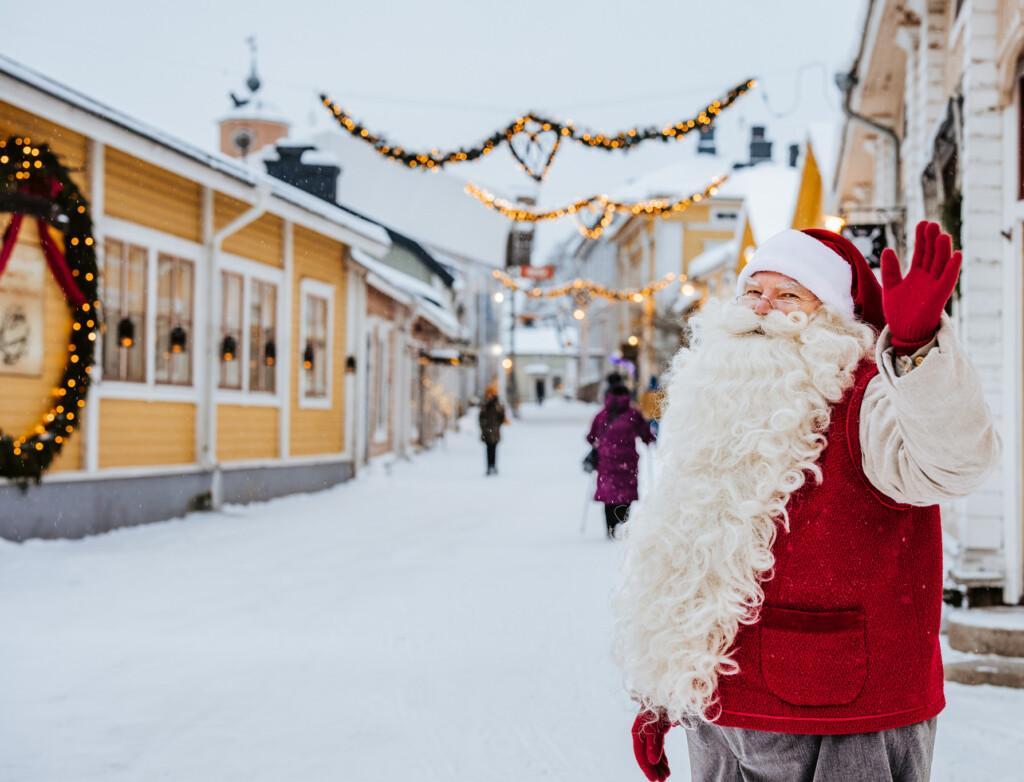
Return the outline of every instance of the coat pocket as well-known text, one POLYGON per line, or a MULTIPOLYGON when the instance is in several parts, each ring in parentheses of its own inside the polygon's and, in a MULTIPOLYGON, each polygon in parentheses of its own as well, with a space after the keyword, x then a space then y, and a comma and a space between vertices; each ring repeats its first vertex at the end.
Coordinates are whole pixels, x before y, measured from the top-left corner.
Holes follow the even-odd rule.
POLYGON ((797 706, 825 706, 849 704, 855 700, 863 689, 867 675, 866 627, 863 612, 858 609, 831 611, 802 610, 763 606, 759 624, 760 630, 762 674, 767 688, 781 700, 797 706))

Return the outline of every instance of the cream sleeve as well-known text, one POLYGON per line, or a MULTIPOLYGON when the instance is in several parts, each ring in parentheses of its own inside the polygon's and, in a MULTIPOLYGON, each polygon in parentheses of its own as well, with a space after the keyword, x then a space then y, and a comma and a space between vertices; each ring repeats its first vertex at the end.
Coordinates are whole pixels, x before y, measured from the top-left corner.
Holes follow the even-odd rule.
POLYGON ((862 465, 867 479, 881 492, 896 501, 924 507, 976 491, 1000 458, 1000 442, 978 378, 945 315, 935 340, 910 357, 894 357, 887 328, 879 338, 875 354, 880 373, 869 382, 862 402, 860 422, 862 465))

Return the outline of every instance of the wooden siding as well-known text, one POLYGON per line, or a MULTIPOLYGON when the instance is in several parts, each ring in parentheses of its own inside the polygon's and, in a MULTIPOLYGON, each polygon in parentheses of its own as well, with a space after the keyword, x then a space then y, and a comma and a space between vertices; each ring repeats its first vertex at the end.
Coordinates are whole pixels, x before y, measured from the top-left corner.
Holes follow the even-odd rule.
POLYGON ((290 374, 291 403, 290 454, 294 456, 337 454, 344 450, 344 387, 345 383, 347 268, 344 245, 296 225, 294 232, 294 268, 291 327, 292 364, 290 374), (331 407, 326 409, 306 409, 299 406, 302 346, 299 345, 301 309, 301 282, 303 278, 314 279, 334 286, 333 322, 332 326, 333 356, 331 387, 331 407))
POLYGON ((196 183, 108 146, 105 156, 105 210, 106 214, 197 242, 201 242, 201 186, 196 183))
POLYGON ((196 459, 195 436, 195 424, 196 406, 191 403, 165 402, 151 402, 136 400, 104 399, 100 401, 99 444, 99 462, 101 468, 169 465, 193 463, 196 459))
POLYGON ((217 459, 222 462, 241 460, 278 458, 279 454, 279 409, 272 407, 229 405, 220 404, 217 409, 217 459))
POLYGON ((806 149, 806 157, 801 172, 801 177, 792 227, 799 230, 822 226, 823 188, 822 177, 812 148, 809 144, 806 149))
POLYGON ((10 135, 28 135, 33 144, 45 143, 59 158, 61 163, 71 170, 71 177, 85 195, 89 197, 87 165, 88 153, 88 143, 86 137, 62 126, 52 123, 4 102, 0 101, 0 137, 5 138, 10 135))
MULTIPOLYGON (((70 313, 62 292, 50 273, 39 245, 37 225, 34 220, 25 220, 8 264, 32 263, 41 266, 43 277, 43 354, 41 375, 25 376, 0 373, 0 386, 3 390, 0 408, 0 429, 16 436, 29 433, 51 406, 53 390, 61 377, 66 360, 71 321, 70 313)), ((75 469, 81 467, 81 447, 83 432, 79 425, 50 470, 75 469)), ((8 218, 0 215, 0 225, 6 225, 8 218)), ((0 277, 0 290, 4 290, 4 277, 0 277)))
MULTIPOLYGON (((278 267, 283 266, 282 248, 283 222, 281 218, 272 214, 265 214, 223 240, 222 249, 226 252, 278 267)), ((217 192, 214 198, 214 219, 215 229, 219 230, 250 208, 250 205, 217 192)))

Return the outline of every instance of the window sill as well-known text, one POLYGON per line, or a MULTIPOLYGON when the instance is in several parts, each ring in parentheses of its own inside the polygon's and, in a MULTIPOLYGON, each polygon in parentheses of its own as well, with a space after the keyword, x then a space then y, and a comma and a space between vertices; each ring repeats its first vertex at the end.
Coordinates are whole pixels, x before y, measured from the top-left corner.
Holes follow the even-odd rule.
POLYGON ((163 384, 138 383, 125 381, 116 381, 102 380, 94 385, 98 398, 152 401, 170 401, 198 403, 198 395, 194 386, 163 384))
POLYGON ((300 397, 298 401, 298 407, 301 409, 307 409, 326 410, 332 408, 332 400, 328 397, 318 397, 308 398, 300 397))
POLYGON ((253 392, 222 390, 218 390, 216 394, 216 404, 221 405, 229 405, 278 408, 283 405, 280 396, 265 392, 253 392))

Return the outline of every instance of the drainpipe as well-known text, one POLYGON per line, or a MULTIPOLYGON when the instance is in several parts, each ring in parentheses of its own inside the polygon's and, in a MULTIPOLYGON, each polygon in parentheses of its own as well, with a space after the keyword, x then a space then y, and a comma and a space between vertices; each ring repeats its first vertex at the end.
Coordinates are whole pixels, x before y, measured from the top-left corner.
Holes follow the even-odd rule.
POLYGON ((203 469, 211 473, 210 507, 215 510, 222 506, 221 468, 216 455, 217 439, 216 390, 218 383, 220 358, 219 354, 218 333, 220 318, 214 315, 220 311, 218 270, 216 261, 223 241, 263 215, 267 208, 271 192, 269 186, 265 185, 258 188, 256 201, 251 207, 218 231, 213 231, 214 193, 209 187, 203 189, 203 232, 206 248, 206 285, 207 307, 206 340, 206 377, 202 389, 202 411, 203 419, 200 464, 203 469))
POLYGON ((902 169, 900 140, 895 130, 855 111, 852 106, 852 92, 859 82, 858 70, 863 57, 865 41, 873 12, 876 4, 874 0, 869 0, 863 28, 860 37, 858 51, 849 72, 836 74, 835 83, 843 94, 843 112, 848 119, 855 120, 887 137, 891 141, 894 155, 894 178, 892 198, 892 207, 899 206, 902 169))

